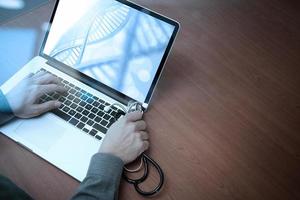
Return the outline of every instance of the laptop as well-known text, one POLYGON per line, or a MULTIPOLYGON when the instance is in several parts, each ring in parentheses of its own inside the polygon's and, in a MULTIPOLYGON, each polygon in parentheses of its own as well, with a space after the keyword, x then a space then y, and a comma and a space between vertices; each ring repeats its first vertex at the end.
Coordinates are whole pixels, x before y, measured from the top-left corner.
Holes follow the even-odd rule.
POLYGON ((91 156, 97 152, 103 140, 108 129, 121 111, 117 105, 105 113, 104 108, 116 103, 126 106, 131 102, 138 102, 146 112, 152 95, 179 29, 179 24, 173 20, 128 1, 124 0, 57 0, 40 53, 0 87, 4 94, 11 90, 16 84, 30 73, 37 73, 41 71, 46 71, 58 77, 63 85, 69 90, 66 94, 45 94, 38 100, 45 102, 56 98, 63 103, 60 108, 33 119, 17 119, 1 127, 0 131, 19 144, 52 164, 81 182, 85 178, 91 156))

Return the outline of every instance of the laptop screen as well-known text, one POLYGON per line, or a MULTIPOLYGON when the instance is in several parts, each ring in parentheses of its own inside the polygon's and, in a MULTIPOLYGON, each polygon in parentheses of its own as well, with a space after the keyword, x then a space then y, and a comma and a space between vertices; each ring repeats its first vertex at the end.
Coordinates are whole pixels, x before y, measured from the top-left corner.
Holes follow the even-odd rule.
POLYGON ((87 1, 83 0, 61 0, 58 5, 44 49, 43 53, 69 66, 110 87, 140 102, 144 102, 150 89, 175 28, 173 25, 117 1, 113 0, 91 0, 87 1))

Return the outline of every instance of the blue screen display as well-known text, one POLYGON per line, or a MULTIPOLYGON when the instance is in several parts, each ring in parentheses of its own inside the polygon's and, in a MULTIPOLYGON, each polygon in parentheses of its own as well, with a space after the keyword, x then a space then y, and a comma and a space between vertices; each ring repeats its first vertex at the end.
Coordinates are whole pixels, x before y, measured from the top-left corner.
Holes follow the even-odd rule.
POLYGON ((175 27, 167 23, 114 0, 91 0, 87 1, 81 0, 60 0, 43 53, 52 57, 62 62, 116 90, 140 102, 144 102, 175 27))

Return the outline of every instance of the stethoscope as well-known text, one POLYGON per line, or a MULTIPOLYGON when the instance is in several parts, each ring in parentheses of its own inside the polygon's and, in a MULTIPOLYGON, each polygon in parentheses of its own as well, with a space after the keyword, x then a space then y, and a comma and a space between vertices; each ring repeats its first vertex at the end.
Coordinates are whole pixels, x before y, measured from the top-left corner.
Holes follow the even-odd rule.
MULTIPOLYGON (((157 194, 161 189, 164 183, 164 174, 160 166, 150 157, 144 153, 142 153, 141 156, 141 161, 139 165, 136 169, 128 169, 125 165, 124 168, 123 177, 128 183, 133 184, 135 189, 140 195, 145 196, 151 196, 157 194), (160 180, 158 184, 154 189, 150 191, 146 191, 142 190, 139 186, 141 184, 147 179, 149 172, 149 165, 150 163, 154 166, 158 173, 160 178, 160 180), (129 178, 126 174, 127 173, 135 173, 141 170, 143 165, 144 167, 144 172, 142 176, 140 178, 134 179, 129 178)), ((120 108, 124 113, 117 113, 118 116, 115 116, 116 119, 118 119, 120 115, 121 115, 125 113, 131 113, 129 112, 139 111, 143 112, 143 110, 141 104, 137 102, 129 102, 127 108, 119 103, 115 103, 111 105, 104 108, 104 111, 107 112, 111 109, 112 106, 116 106, 120 108)))

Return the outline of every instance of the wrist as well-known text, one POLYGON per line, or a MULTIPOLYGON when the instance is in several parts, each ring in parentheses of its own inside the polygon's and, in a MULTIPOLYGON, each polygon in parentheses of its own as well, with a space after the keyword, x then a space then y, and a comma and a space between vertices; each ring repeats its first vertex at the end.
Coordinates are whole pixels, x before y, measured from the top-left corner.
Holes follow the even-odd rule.
POLYGON ((122 156, 120 156, 116 153, 115 152, 103 149, 100 148, 98 152, 100 154, 109 155, 117 158, 121 160, 123 161, 121 162, 124 162, 122 158, 120 157, 122 156))
POLYGON ((105 157, 105 158, 110 160, 114 162, 119 162, 123 164, 121 165, 124 165, 124 161, 118 156, 112 153, 100 152, 100 151, 98 152, 92 156, 95 157, 105 157))

